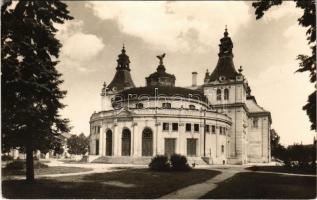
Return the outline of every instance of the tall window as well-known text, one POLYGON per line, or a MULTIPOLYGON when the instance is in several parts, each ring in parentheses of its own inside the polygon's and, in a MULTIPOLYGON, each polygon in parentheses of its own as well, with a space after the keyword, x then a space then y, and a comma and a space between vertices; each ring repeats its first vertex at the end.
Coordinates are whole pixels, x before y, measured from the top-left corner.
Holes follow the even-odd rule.
POLYGON ((224 153, 224 145, 221 145, 221 152, 224 153))
POLYGON ((169 129, 169 123, 163 123, 163 131, 168 131, 169 129))
POLYGON ((217 100, 220 101, 221 99, 221 90, 219 89, 217 89, 217 100))
POLYGON ((191 123, 186 123, 186 128, 185 126, 186 132, 191 132, 191 123))
POLYGON ((229 100, 229 90, 226 88, 224 91, 224 98, 225 100, 229 100))
POLYGON ((209 133, 210 131, 210 127, 211 126, 207 125, 206 125, 205 129, 206 127, 206 132, 209 133))
POLYGON ((194 132, 199 132, 199 124, 194 124, 194 132))
POLYGON ((252 124, 254 128, 258 128, 258 118, 253 118, 253 124, 252 124))
POLYGON ((178 123, 172 123, 172 131, 178 131, 178 123))
POLYGON ((212 126, 212 134, 215 134, 216 132, 216 128, 213 124, 212 126))
POLYGON ((171 108, 171 103, 163 103, 162 106, 162 108, 171 108))
POLYGON ((221 136, 223 132, 222 129, 223 131, 222 127, 219 127, 219 131, 221 136))

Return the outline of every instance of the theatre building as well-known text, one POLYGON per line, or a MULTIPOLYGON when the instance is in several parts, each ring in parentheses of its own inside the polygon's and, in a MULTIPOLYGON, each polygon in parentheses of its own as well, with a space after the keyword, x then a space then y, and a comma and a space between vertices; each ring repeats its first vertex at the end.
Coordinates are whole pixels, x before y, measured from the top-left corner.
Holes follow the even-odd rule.
POLYGON ((146 85, 137 87, 134 83, 130 73, 130 60, 124 47, 118 57, 116 71, 114 78, 108 85, 104 84, 101 93, 101 107, 100 111, 93 113, 90 119, 90 128, 89 161, 93 162, 116 163, 148 163, 154 155, 170 155, 175 153, 187 156, 190 163, 205 164, 237 164, 270 162, 270 136, 271 114, 258 105, 254 96, 252 96, 250 87, 246 78, 243 74, 241 67, 237 72, 233 60, 233 44, 226 29, 219 45, 218 61, 211 74, 207 71, 201 84, 197 84, 197 73, 193 71, 191 87, 177 87, 175 83, 177 76, 168 73, 168 66, 164 61, 165 54, 158 56, 159 62, 155 72, 146 77, 146 85))

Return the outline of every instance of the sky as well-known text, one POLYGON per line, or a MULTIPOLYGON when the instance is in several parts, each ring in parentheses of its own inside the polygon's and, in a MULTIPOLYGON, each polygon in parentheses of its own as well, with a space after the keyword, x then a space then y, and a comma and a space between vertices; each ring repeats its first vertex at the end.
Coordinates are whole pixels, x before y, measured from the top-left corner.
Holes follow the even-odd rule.
POLYGON ((115 73, 117 57, 124 43, 130 59, 131 74, 134 82, 137 86, 145 86, 145 77, 155 71, 158 64, 157 55, 166 53, 164 63, 168 73, 175 74, 177 86, 183 87, 191 85, 191 72, 198 71, 198 84, 202 84, 207 68, 211 73, 217 64, 219 39, 223 36, 225 25, 234 44, 234 62, 237 69, 242 65, 244 74, 259 105, 271 112, 273 121, 272 126, 281 137, 281 143, 285 145, 296 143, 310 144, 317 133, 310 131, 310 124, 306 114, 301 107, 306 103, 308 95, 314 90, 313 84, 309 83, 309 73, 294 73, 298 67, 297 54, 310 53, 305 36, 306 29, 299 26, 297 20, 302 14, 302 10, 295 8, 294 2, 284 2, 282 6, 274 7, 260 20, 256 20, 254 12, 250 2, 201 1, 197 2, 185 2, 177 1, 137 2, 67 1, 68 8, 74 19, 61 25, 55 25, 58 29, 57 37, 63 45, 59 58, 60 62, 57 67, 64 81, 62 89, 69 91, 63 101, 68 107, 61 111, 62 116, 70 119, 72 128, 71 133, 89 135, 89 120, 92 113, 101 109, 101 99, 100 94, 103 82, 110 83, 115 73))

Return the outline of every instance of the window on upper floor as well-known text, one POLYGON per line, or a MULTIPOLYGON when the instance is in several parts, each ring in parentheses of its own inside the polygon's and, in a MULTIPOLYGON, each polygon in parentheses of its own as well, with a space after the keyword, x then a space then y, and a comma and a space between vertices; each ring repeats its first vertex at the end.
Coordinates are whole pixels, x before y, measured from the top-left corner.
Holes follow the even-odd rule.
POLYGON ((254 128, 258 128, 258 118, 253 118, 252 127, 254 128))
POLYGON ((167 108, 167 109, 171 108, 171 103, 162 103, 162 108, 167 108))
POLYGON ((191 123, 186 123, 185 128, 186 132, 191 132, 191 123))
POLYGON ((196 108, 195 105, 189 105, 189 109, 194 110, 196 108))
POLYGON ((141 109, 145 106, 141 103, 137 103, 136 106, 137 109, 141 109))
POLYGON ((217 96, 216 96, 218 101, 222 100, 221 99, 221 89, 217 89, 216 94, 217 92, 217 96))
POLYGON ((229 89, 226 88, 224 91, 224 100, 229 100, 229 89))
POLYGON ((199 132, 199 124, 194 124, 194 132, 199 132))
POLYGON ((212 134, 215 134, 216 132, 216 128, 213 124, 212 126, 212 134))
POLYGON ((163 131, 168 131, 169 129, 169 123, 163 123, 163 131))
POLYGON ((221 145, 221 152, 224 153, 224 145, 221 145))
POLYGON ((204 127, 206 128, 206 132, 209 133, 210 131, 210 127, 211 126, 207 125, 204 127))
POLYGON ((101 133, 100 132, 101 127, 99 125, 97 128, 97 133, 101 133))
POLYGON ((172 123, 172 131, 178 131, 178 123, 172 123))
POLYGON ((223 128, 221 127, 219 127, 219 132, 221 136, 223 133, 223 128))

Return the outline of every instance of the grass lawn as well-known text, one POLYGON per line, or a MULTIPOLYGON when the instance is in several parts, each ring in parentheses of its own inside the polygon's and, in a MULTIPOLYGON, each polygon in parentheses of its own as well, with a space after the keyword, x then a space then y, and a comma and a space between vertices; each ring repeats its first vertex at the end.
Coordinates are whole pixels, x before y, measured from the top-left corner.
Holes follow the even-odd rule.
MULTIPOLYGON (((72 173, 89 171, 93 170, 89 168, 73 167, 55 166, 51 167, 35 169, 35 171, 34 169, 35 175, 39 175, 56 174, 72 173)), ((3 177, 15 175, 25 175, 25 170, 11 170, 3 168, 2 171, 2 175, 3 177)))
POLYGON ((254 171, 263 171, 274 172, 287 173, 304 174, 316 174, 316 170, 311 168, 309 169, 303 169, 297 168, 299 169, 293 169, 287 168, 283 166, 251 166, 253 167, 245 168, 254 171))
POLYGON ((195 169, 188 172, 154 172, 147 169, 124 169, 124 170, 112 172, 75 176, 68 176, 56 178, 42 179, 37 180, 34 184, 28 184, 21 180, 8 180, 2 182, 2 186, 3 196, 6 198, 107 198, 117 198, 121 199, 134 198, 156 198, 187 186, 205 181, 220 173, 221 172, 201 169, 195 169))
POLYGON ((239 173, 227 180, 219 184, 219 186, 212 191, 208 193, 202 198, 206 198, 210 199, 215 198, 224 198, 228 199, 237 198, 241 199, 248 198, 250 199, 261 198, 261 199, 266 198, 274 199, 279 198, 284 199, 286 198, 299 199, 303 198, 307 199, 315 199, 316 195, 316 177, 291 176, 283 175, 271 174, 267 174, 251 172, 247 172, 245 173, 239 173))

